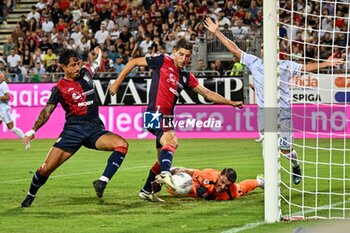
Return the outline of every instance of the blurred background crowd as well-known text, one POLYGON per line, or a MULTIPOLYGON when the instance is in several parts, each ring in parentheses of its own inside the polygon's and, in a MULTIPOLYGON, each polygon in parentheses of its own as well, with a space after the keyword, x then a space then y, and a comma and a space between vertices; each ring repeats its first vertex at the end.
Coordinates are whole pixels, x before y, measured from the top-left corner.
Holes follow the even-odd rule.
MULTIPOLYGON (((263 0, 194 1, 180 0, 65 0, 42 0, 38 1, 22 0, 2 0, 0 7, 0 19, 4 27, 9 23, 11 13, 20 12, 16 9, 25 3, 32 2, 29 13, 21 14, 13 24, 12 33, 7 35, 2 47, 2 55, 0 59, 0 71, 9 73, 10 81, 29 82, 44 81, 53 81, 49 74, 62 72, 58 63, 58 54, 65 48, 78 50, 86 62, 88 52, 98 45, 103 51, 102 65, 99 71, 106 74, 103 77, 114 77, 123 69, 127 61, 135 57, 164 53, 171 55, 174 46, 179 38, 187 38, 194 46, 194 54, 191 65, 187 68, 199 75, 223 75, 240 76, 243 68, 238 59, 233 57, 212 34, 206 32, 203 22, 204 17, 210 17, 219 22, 220 28, 228 38, 233 39, 242 49, 260 56, 260 48, 262 41, 263 9, 263 0)), ((317 59, 327 59, 330 55, 346 59, 349 53, 347 48, 349 43, 349 6, 345 0, 333 4, 326 1, 280 0, 280 59, 292 59, 299 62, 308 62, 317 59)), ((147 75, 148 70, 143 67, 138 67, 130 75, 147 75)))

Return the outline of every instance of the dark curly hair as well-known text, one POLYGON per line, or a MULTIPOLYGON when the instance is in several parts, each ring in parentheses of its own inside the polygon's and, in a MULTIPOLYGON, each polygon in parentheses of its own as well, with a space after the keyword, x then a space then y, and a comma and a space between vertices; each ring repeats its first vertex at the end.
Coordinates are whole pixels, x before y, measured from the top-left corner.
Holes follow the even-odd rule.
POLYGON ((237 175, 235 170, 231 168, 225 168, 221 171, 221 175, 225 175, 229 181, 231 181, 233 184, 236 180, 237 178, 237 175))
POLYGON ((80 60, 81 58, 80 54, 77 51, 69 49, 66 49, 62 51, 59 56, 59 63, 64 65, 67 66, 69 64, 70 58, 76 58, 80 60))

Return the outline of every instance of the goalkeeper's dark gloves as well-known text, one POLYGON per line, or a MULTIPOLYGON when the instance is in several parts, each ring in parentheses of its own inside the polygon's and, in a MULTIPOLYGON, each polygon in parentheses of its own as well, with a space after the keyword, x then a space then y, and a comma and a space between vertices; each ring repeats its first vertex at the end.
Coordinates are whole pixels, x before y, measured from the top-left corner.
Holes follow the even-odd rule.
POLYGON ((196 188, 196 196, 199 197, 206 199, 209 197, 209 193, 207 189, 203 186, 200 186, 196 188))

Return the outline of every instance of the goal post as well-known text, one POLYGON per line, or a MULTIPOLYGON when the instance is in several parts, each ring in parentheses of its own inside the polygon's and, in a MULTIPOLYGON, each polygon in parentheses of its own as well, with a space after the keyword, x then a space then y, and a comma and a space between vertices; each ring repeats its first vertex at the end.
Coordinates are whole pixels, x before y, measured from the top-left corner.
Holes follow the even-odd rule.
POLYGON ((350 213, 350 77, 348 73, 350 69, 350 2, 346 0, 309 0, 273 1, 265 0, 263 8, 264 16, 264 118, 265 138, 263 150, 264 154, 265 194, 265 222, 272 223, 281 219, 290 220, 315 219, 350 219, 350 213), (289 127, 288 133, 295 136, 289 142, 293 151, 288 154, 284 154, 287 159, 279 154, 278 146, 279 128, 289 127), (290 109, 290 124, 279 125, 279 108, 286 106, 286 92, 290 109), (333 65, 336 59, 343 59, 345 63, 334 67, 333 65), (301 174, 299 182, 295 182, 295 174, 301 174))
POLYGON ((278 84, 277 61, 277 46, 278 42, 277 37, 277 17, 278 19, 277 7, 278 1, 264 0, 264 4, 263 11, 264 15, 263 34, 264 48, 263 46, 264 54, 264 112, 265 138, 263 150, 264 158, 265 192, 264 190, 264 211, 265 221, 268 223, 279 221, 280 217, 279 194, 279 169, 278 142, 278 129, 277 125, 278 121, 278 100, 278 84))

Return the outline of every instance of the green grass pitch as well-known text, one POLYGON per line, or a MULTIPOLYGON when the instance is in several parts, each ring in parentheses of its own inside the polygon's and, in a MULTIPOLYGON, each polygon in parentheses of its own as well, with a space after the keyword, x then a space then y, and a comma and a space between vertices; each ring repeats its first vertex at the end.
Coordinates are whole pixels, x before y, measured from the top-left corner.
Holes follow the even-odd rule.
MULTIPOLYGON (((163 204, 146 202, 139 200, 138 193, 144 182, 150 168, 155 160, 155 140, 129 140, 130 147, 126 159, 121 168, 106 188, 103 201, 99 201, 94 192, 92 185, 92 181, 98 178, 104 169, 109 152, 101 152, 83 148, 69 160, 53 173, 45 186, 41 188, 31 208, 26 209, 18 208, 27 191, 34 171, 40 166, 54 140, 33 140, 31 151, 27 154, 19 140, 1 140, 0 145, 0 232, 120 232, 220 232, 225 231, 238 232, 291 232, 295 228, 303 224, 313 224, 314 222, 281 223, 270 225, 265 224, 245 231, 241 228, 250 223, 258 223, 264 221, 264 190, 258 189, 245 197, 228 202, 220 202, 197 200, 185 197, 175 198, 162 191, 160 195, 167 202, 163 204)), ((222 139, 202 139, 188 140, 182 139, 174 158, 174 166, 181 166, 201 169, 209 167, 219 169, 226 167, 234 167, 238 174, 238 181, 250 178, 255 178, 257 174, 263 173, 263 162, 261 154, 261 145, 252 140, 222 139)), ((339 169, 332 169, 333 175, 341 175, 343 171, 339 169)), ((338 188, 342 188, 343 183, 337 181, 338 188)), ((281 176, 288 180, 283 172, 281 176)), ((328 142, 322 143, 326 146, 328 142)), ((310 168, 308 172, 312 175, 310 168)))

